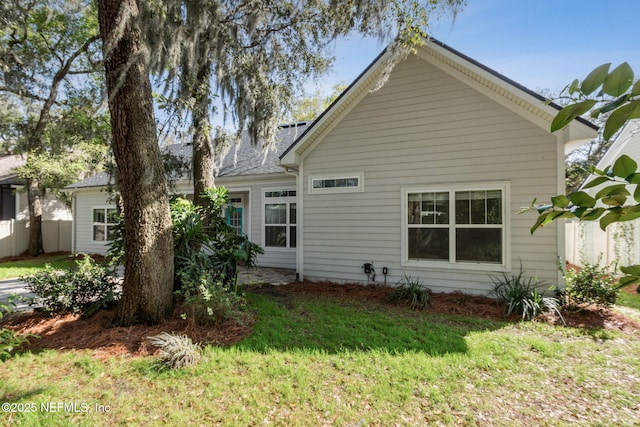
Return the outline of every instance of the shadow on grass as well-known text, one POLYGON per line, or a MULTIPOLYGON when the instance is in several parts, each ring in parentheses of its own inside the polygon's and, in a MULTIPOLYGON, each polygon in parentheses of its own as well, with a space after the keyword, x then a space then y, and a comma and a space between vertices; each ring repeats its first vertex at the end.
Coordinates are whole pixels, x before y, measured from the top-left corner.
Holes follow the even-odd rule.
POLYGON ((6 393, 0 396, 0 402, 5 403, 11 403, 22 402, 29 399, 33 398, 45 392, 49 389, 45 387, 40 387, 31 390, 21 391, 14 391, 6 393))
POLYGON ((310 298, 297 296, 284 299, 276 296, 248 294, 252 305, 258 308, 258 318, 252 335, 236 344, 235 348, 261 352, 303 350, 333 354, 347 351, 384 351, 390 353, 419 352, 435 356, 453 353, 466 353, 468 349, 465 338, 470 332, 492 330, 502 328, 506 323, 484 319, 450 316, 432 316, 426 311, 412 311, 382 304, 372 304, 368 302, 310 298))

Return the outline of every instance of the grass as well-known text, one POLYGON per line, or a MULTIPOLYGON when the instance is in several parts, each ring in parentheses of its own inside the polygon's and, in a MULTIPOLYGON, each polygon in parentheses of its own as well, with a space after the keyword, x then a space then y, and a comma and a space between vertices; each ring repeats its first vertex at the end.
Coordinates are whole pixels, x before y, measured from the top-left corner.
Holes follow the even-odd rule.
POLYGON ((636 292, 636 288, 640 286, 639 284, 630 285, 627 289, 623 289, 619 292, 616 304, 622 306, 635 309, 640 311, 640 293, 636 292))
POLYGON ((186 425, 471 425, 515 426, 536 425, 634 425, 640 413, 640 336, 599 330, 580 330, 526 322, 513 324, 466 317, 439 316, 389 307, 300 297, 283 300, 268 296, 248 295, 259 316, 253 335, 229 348, 206 347, 200 365, 179 370, 158 370, 153 358, 112 357, 101 361, 86 351, 47 351, 37 354, 26 353, 4 363, 0 373, 0 400, 23 410, 19 413, 0 413, 0 423, 29 426, 186 425))
POLYGON ((68 254, 42 255, 38 257, 30 259, 6 262, 0 263, 0 280, 10 279, 33 274, 43 269, 48 264, 57 269, 67 270, 68 269, 75 265, 75 261, 72 260, 68 254))

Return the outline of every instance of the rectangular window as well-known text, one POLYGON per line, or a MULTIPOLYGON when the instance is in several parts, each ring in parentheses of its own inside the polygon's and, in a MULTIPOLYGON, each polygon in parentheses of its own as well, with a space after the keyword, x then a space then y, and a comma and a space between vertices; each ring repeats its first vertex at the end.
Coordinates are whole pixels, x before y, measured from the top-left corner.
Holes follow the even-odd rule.
POLYGON ((330 193, 343 192, 360 192, 364 191, 363 181, 364 177, 363 171, 358 173, 328 176, 310 176, 309 181, 309 193, 312 194, 330 193))
POLYGON ((508 192, 508 184, 500 183, 484 188, 465 188, 457 185, 452 188, 442 188, 410 190, 403 190, 405 234, 403 238, 403 263, 413 265, 427 265, 427 263, 507 265, 505 202, 508 192))
POLYGON ((92 231, 93 241, 106 241, 111 239, 111 233, 113 232, 113 228, 117 223, 119 215, 116 208, 105 207, 103 208, 94 208, 93 212, 92 231))
POLYGON ((295 190, 265 191, 264 216, 265 220, 264 247, 285 248, 296 248, 296 194, 295 190))

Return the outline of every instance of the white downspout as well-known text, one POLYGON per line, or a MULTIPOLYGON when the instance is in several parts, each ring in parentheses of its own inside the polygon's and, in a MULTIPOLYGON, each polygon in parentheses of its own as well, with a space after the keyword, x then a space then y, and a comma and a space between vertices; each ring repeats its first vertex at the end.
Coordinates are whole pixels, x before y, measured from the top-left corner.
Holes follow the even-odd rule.
POLYGON ((76 216, 76 194, 72 192, 72 216, 71 239, 71 252, 74 253, 76 252, 76 223, 77 225, 76 216))
MULTIPOLYGON (((565 158, 566 144, 569 144, 569 140, 570 136, 569 131, 569 126, 556 136, 557 140, 557 194, 566 194, 565 171, 565 158)), ((562 219, 557 223, 558 235, 558 254, 560 267, 557 272, 558 284, 560 288, 565 288, 564 272, 566 268, 566 219, 562 219)))
POLYGON ((303 199, 304 201, 303 192, 303 181, 302 164, 298 170, 297 170, 287 166, 284 167, 285 173, 296 177, 296 277, 297 281, 304 281, 304 272, 303 251, 304 245, 303 238, 304 240, 303 225, 303 199))

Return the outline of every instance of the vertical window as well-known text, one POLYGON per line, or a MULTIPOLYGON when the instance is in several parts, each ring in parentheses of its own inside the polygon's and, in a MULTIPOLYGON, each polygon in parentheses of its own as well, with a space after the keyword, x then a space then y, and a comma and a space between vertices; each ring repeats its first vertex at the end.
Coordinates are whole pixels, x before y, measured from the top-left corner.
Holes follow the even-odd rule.
POLYGON ((405 191, 406 224, 405 237, 405 261, 412 262, 429 261, 453 263, 472 263, 505 264, 505 241, 504 200, 506 193, 506 185, 502 188, 472 189, 438 189, 434 191, 405 191))
POLYGON ((103 241, 110 240, 113 229, 117 222, 119 214, 116 208, 104 207, 106 208, 94 208, 93 211, 92 234, 94 241, 103 241))
POLYGON ((231 226, 235 230, 237 234, 242 235, 244 227, 243 224, 243 213, 244 209, 243 204, 243 200, 240 196, 235 198, 231 198, 229 204, 226 209, 225 215, 227 224, 231 226))
POLYGON ((472 191, 456 192, 456 261, 468 261, 498 263, 502 263, 502 195, 500 190, 484 190, 482 191, 472 191))
POLYGON ((265 192, 265 220, 264 247, 292 248, 296 248, 296 194, 295 190, 283 190, 279 191, 269 191, 265 192))

